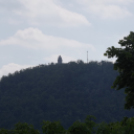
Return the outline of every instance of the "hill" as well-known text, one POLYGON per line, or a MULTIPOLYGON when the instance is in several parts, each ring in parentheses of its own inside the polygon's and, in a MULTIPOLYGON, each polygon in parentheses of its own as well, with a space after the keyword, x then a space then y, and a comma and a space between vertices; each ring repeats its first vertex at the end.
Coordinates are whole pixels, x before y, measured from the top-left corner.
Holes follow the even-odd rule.
POLYGON ((52 121, 57 120, 61 121, 64 127, 67 128, 72 125, 73 122, 77 120, 83 121, 87 115, 93 115, 97 118, 97 122, 101 122, 104 121, 108 122, 120 120, 125 116, 133 116, 133 111, 124 110, 124 103, 125 95, 123 91, 116 91, 113 89, 111 89, 112 84, 118 74, 117 72, 113 70, 113 63, 104 61, 98 62, 92 62, 85 64, 81 61, 77 62, 70 62, 66 64, 60 64, 42 65, 32 68, 25 69, 10 75, 2 77, 0 84, 0 128, 12 128, 15 123, 19 122, 26 122, 32 124, 37 128, 40 128, 42 120, 48 120, 52 121))

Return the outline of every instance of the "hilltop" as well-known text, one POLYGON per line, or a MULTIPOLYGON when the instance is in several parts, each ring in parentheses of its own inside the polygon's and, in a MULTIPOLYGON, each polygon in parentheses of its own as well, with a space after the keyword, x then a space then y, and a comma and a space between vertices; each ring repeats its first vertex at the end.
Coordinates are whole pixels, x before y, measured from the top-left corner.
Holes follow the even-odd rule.
POLYGON ((7 128, 11 128, 15 123, 19 122, 26 122, 32 124, 37 128, 39 128, 42 121, 44 120, 48 120, 52 121, 57 120, 61 121, 61 122, 65 128, 68 128, 74 121, 78 120, 83 121, 87 115, 93 115, 97 118, 97 122, 100 122, 104 121, 108 122, 120 120, 125 116, 132 116, 134 112, 130 111, 124 110, 124 105, 125 95, 123 91, 116 91, 113 89, 111 89, 112 84, 118 74, 119 73, 113 70, 113 63, 105 61, 97 62, 93 61, 86 64, 81 61, 77 62, 71 62, 64 64, 60 64, 40 65, 35 67, 22 70, 13 74, 7 76, 3 76, 0 82, 0 127, 7 128))

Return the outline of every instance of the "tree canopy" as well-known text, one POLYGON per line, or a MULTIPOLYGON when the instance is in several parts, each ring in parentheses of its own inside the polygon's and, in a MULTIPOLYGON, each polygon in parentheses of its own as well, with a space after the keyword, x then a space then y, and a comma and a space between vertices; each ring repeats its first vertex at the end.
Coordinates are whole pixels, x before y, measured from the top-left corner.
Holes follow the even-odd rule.
POLYGON ((82 121, 88 115, 92 115, 96 117, 96 122, 104 121, 108 122, 120 120, 125 116, 129 117, 133 116, 133 111, 124 110, 123 108, 125 95, 122 90, 118 92, 111 89, 111 85, 118 74, 117 71, 113 71, 113 63, 104 61, 98 62, 93 61, 85 64, 81 61, 82 62, 71 62, 64 64, 59 64, 41 65, 31 68, 19 71, 9 75, 2 78, 0 82, 0 127, 7 128, 12 128, 18 121, 22 122, 26 122, 33 125, 37 129, 41 129, 40 124, 43 120, 56 121, 56 120, 60 121, 64 128, 68 128, 73 122, 77 120, 82 121))
POLYGON ((115 57, 117 58, 115 63, 114 64, 114 69, 118 71, 119 73, 119 74, 116 78, 114 82, 112 87, 116 89, 116 90, 125 89, 126 97, 126 99, 125 108, 128 109, 134 108, 134 32, 130 32, 130 34, 126 37, 118 42, 119 43, 121 47, 120 48, 116 48, 113 46, 108 48, 104 55, 108 57, 109 58, 115 57))
POLYGON ((43 121, 42 124, 42 130, 39 131, 39 130, 34 129, 33 125, 30 125, 26 123, 22 123, 20 122, 14 125, 15 126, 11 129, 8 129, 0 128, 0 134, 133 134, 134 132, 134 126, 133 128, 134 121, 134 117, 132 118, 124 117, 122 121, 118 122, 104 123, 106 122, 97 123, 94 121, 95 117, 90 115, 88 115, 85 120, 86 121, 80 122, 82 121, 75 121, 68 129, 64 129, 60 122, 58 121, 50 122, 52 121, 43 121))

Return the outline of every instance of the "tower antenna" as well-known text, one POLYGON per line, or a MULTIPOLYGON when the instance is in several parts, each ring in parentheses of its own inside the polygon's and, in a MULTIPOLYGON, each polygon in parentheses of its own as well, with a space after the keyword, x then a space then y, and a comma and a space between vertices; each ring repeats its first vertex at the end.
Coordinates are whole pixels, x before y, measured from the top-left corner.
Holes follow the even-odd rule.
POLYGON ((88 50, 87 52, 87 64, 88 62, 88 50))

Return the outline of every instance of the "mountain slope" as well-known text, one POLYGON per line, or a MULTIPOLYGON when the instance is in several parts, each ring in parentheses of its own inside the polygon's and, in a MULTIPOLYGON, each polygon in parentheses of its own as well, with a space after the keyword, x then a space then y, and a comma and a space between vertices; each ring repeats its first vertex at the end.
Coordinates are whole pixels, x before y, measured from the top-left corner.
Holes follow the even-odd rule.
POLYGON ((118 73, 113 70, 113 64, 109 62, 101 61, 103 62, 90 62, 89 64, 85 64, 82 62, 77 63, 71 62, 66 64, 62 64, 40 65, 36 67, 27 69, 11 74, 7 77, 3 77, 0 82, 0 127, 11 128, 15 123, 19 122, 26 122, 32 124, 38 129, 41 125, 42 120, 49 120, 51 121, 56 120, 60 120, 65 128, 69 127, 74 121, 79 120, 84 120, 87 115, 93 115, 97 117, 97 122, 103 121, 107 121, 105 122, 120 120, 124 116, 133 116, 133 111, 124 110, 124 102, 125 96, 123 91, 116 91, 110 88, 118 73))

